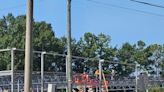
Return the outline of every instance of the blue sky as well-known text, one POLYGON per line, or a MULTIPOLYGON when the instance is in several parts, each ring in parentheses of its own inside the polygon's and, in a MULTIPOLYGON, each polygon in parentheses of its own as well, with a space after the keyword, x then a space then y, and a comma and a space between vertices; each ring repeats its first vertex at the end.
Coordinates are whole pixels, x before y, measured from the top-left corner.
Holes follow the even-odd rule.
MULTIPOLYGON (((85 32, 91 32, 95 34, 103 33, 111 36, 111 45, 114 46, 116 45, 121 46, 123 42, 124 43, 126 42, 135 43, 139 40, 143 40, 147 44, 155 44, 153 43, 163 44, 164 42, 164 35, 163 37, 164 32, 164 9, 144 5, 129 1, 130 0, 93 0, 101 3, 95 3, 91 1, 87 0, 72 0, 72 37, 77 39, 77 40, 81 37, 82 37, 85 32), (163 16, 157 16, 149 14, 146 14, 138 12, 125 9, 123 9, 115 7, 111 7, 111 4, 123 7, 145 11, 163 15, 163 16)), ((36 21, 45 21, 49 23, 51 23, 57 37, 60 37, 67 34, 67 10, 66 8, 67 4, 67 0, 34 0, 34 17, 36 21)), ((0 0, 0 16, 1 18, 9 13, 13 13, 14 15, 15 16, 23 14, 27 13, 26 12, 26 0, 0 0)), ((164 6, 164 1, 162 0, 141 0, 139 1, 144 1, 164 6)))

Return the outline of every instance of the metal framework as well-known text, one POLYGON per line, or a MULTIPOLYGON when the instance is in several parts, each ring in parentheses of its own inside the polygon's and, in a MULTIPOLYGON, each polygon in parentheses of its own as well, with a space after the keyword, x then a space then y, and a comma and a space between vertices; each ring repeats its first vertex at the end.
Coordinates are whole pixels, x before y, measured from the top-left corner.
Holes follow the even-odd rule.
MULTIPOLYGON (((62 88, 66 88, 67 84, 66 78, 66 74, 64 73, 56 73, 54 72, 50 73, 44 72, 44 55, 48 54, 49 55, 63 56, 66 57, 66 55, 62 54, 58 54, 54 52, 37 51, 33 51, 33 53, 37 53, 41 55, 41 72, 33 72, 33 76, 34 76, 32 79, 33 88, 35 88, 35 90, 38 90, 42 92, 45 90, 46 90, 48 84, 57 84, 57 88, 59 89, 62 88)), ((10 51, 11 55, 11 70, 1 71, 0 72, 0 87, 5 88, 7 88, 11 90, 11 92, 14 92, 14 89, 17 89, 18 91, 23 90, 24 83, 23 76, 24 78, 24 74, 23 72, 15 71, 14 68, 14 51, 24 51, 23 49, 19 49, 13 48, 11 49, 4 49, 0 50, 0 52, 3 52, 10 51)), ((126 78, 128 79, 114 80, 110 80, 109 87, 111 91, 114 90, 135 90, 137 86, 136 85, 136 78, 131 78, 133 79, 126 78)), ((154 84, 158 84, 164 86, 164 79, 158 80, 159 81, 154 81, 154 79, 149 79, 149 83, 148 87, 150 88, 154 84)), ((71 56, 74 58, 82 59, 87 60, 91 59, 89 58, 75 56, 71 56)), ((100 60, 99 65, 99 69, 101 69, 101 63, 106 62, 108 62, 104 60, 100 60)), ((73 88, 76 88, 78 86, 75 82, 73 85, 73 88)), ((110 63, 114 63, 116 62, 111 62, 107 61, 110 63)), ((136 65, 134 64, 129 64, 132 65, 136 65)))

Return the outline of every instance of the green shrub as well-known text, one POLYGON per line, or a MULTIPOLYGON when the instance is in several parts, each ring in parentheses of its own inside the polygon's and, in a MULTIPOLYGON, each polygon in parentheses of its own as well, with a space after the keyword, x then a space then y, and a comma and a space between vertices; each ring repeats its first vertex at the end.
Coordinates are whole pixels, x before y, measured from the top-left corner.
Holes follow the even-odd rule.
POLYGON ((164 88, 158 87, 154 87, 150 89, 149 88, 149 92, 164 92, 164 88))

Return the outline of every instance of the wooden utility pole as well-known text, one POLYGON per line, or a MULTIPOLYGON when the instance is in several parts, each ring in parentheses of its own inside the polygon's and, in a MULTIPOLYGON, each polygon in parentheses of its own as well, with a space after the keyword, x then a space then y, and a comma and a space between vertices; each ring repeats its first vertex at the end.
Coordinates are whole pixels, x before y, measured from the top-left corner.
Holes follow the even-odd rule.
POLYGON ((67 51, 66 64, 66 68, 67 82, 67 92, 72 92, 72 66, 71 59, 72 61, 71 50, 71 0, 68 0, 67 5, 68 3, 67 8, 67 13, 68 11, 67 17, 68 21, 67 19, 68 25, 67 23, 68 28, 67 37, 67 51))
POLYGON ((33 0, 27 0, 27 5, 26 20, 26 36, 25 40, 26 38, 25 43, 25 65, 23 66, 25 66, 24 70, 25 68, 24 73, 24 92, 32 92, 31 88, 32 88, 31 84, 32 82, 31 78, 32 72, 32 64, 33 60, 32 55, 33 57, 32 53, 33 55, 32 49, 33 51, 32 40, 32 32, 33 26, 32 28, 33 24, 33 0))

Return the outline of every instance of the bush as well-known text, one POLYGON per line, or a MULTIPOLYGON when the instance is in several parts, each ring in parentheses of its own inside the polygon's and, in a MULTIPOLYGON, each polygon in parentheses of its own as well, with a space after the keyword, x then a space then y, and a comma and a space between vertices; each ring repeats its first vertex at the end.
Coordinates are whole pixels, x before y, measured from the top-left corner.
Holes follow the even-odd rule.
POLYGON ((149 88, 149 92, 164 92, 164 88, 158 87, 154 87, 150 89, 149 88))

